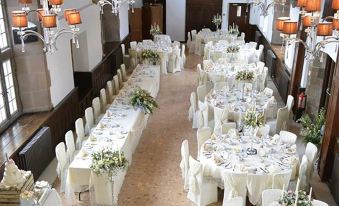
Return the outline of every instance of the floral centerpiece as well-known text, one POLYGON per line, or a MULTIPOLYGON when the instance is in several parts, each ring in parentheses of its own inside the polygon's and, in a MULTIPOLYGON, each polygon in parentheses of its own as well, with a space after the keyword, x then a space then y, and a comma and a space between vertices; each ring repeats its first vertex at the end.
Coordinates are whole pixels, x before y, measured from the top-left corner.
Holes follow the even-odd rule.
POLYGON ((308 115, 306 114, 301 117, 297 122, 301 123, 302 127, 301 131, 301 135, 305 136, 304 137, 304 141, 307 143, 310 142, 318 146, 321 144, 322 132, 323 125, 325 125, 325 116, 326 110, 323 108, 322 108, 314 120, 308 115))
POLYGON ((154 98, 150 95, 150 93, 138 87, 133 91, 132 96, 130 101, 131 105, 135 108, 139 108, 143 110, 145 114, 152 114, 154 109, 159 107, 158 106, 157 103, 154 98))
POLYGON ((243 118, 243 124, 244 126, 256 128, 257 127, 263 126, 265 123, 264 113, 260 113, 255 110, 255 107, 254 107, 251 109, 247 110, 243 118))
POLYGON ((154 64, 158 61, 160 57, 158 53, 152 50, 148 49, 144 50, 143 50, 141 54, 143 60, 147 60, 153 63, 154 64))
POLYGON ((93 172, 98 175, 100 175, 107 174, 109 178, 111 178, 116 175, 119 170, 121 170, 125 169, 128 165, 128 161, 125 157, 122 151, 113 151, 107 148, 106 148, 92 154, 92 163, 90 167, 93 172))
POLYGON ((252 71, 245 70, 237 72, 235 79, 238 81, 247 81, 249 82, 253 80, 254 78, 254 72, 252 71))
POLYGON ((153 23, 155 24, 151 25, 150 34, 154 37, 156 35, 162 34, 162 33, 158 24, 157 23, 153 23))
POLYGON ((284 191, 282 196, 279 201, 279 204, 283 206, 312 206, 312 204, 309 197, 305 191, 301 190, 298 191, 298 197, 297 196, 294 191, 289 190, 288 192, 284 191), (297 202, 296 204, 295 200, 296 202, 296 198, 298 198, 297 202))
POLYGON ((218 31, 219 29, 219 27, 222 23, 222 19, 221 15, 218 14, 214 16, 212 22, 216 27, 218 31))
POLYGON ((229 26, 228 33, 230 35, 234 36, 238 36, 239 34, 239 29, 237 25, 234 25, 234 22, 232 26, 229 26))
POLYGON ((238 53, 240 49, 240 47, 235 45, 230 45, 232 46, 227 47, 226 52, 229 53, 238 53))

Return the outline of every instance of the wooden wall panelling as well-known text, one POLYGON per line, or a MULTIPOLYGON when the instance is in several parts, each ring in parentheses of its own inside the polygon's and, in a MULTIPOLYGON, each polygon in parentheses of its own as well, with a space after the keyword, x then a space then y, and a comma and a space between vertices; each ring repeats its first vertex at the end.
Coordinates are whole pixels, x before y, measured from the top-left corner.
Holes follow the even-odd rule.
POLYGON ((142 21, 142 8, 135 8, 134 11, 134 13, 131 12, 131 9, 129 13, 130 19, 130 29, 131 41, 142 41, 142 21))
POLYGON ((229 3, 229 21, 228 19, 229 25, 227 26, 238 25, 239 27, 239 31, 245 33, 245 39, 247 43, 250 39, 250 28, 252 28, 248 26, 249 24, 250 12, 249 14, 250 8, 249 10, 249 5, 245 3, 229 3), (241 8, 241 12, 239 17, 237 14, 238 10, 238 6, 242 7, 241 8))
POLYGON ((215 26, 212 22, 213 16, 217 14, 217 13, 222 14, 222 0, 186 0, 186 33, 192 30, 200 30, 203 28, 210 28, 213 30, 217 29, 216 28, 215 26))
POLYGON ((145 4, 142 10, 142 14, 143 34, 143 39, 152 39, 152 35, 151 37, 150 32, 151 25, 155 23, 159 25, 161 31, 163 31, 163 5, 161 4, 145 4))
POLYGON ((154 5, 155 4, 161 4, 163 8, 163 18, 162 20, 163 24, 162 22, 163 27, 162 30, 165 35, 166 33, 166 0, 143 0, 143 5, 150 4, 154 5))
POLYGON ((325 128, 324 135, 322 142, 320 157, 320 167, 319 174, 322 181, 327 181, 331 176, 335 155, 336 137, 339 137, 339 129, 338 125, 339 119, 339 63, 338 65, 339 59, 339 52, 337 58, 335 69, 333 76, 332 84, 331 89, 331 93, 327 110, 326 117, 326 124, 325 128))

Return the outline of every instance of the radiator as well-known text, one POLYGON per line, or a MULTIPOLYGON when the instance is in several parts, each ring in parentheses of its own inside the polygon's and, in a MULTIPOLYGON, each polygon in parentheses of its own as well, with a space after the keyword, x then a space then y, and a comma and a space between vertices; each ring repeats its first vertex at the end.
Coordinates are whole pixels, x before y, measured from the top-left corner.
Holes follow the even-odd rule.
POLYGON ((275 55, 272 50, 268 50, 267 52, 266 59, 266 65, 268 68, 268 72, 270 76, 274 78, 276 75, 276 59, 277 59, 275 55))
POLYGON ((42 127, 24 147, 19 153, 19 168, 30 171, 33 173, 35 179, 37 179, 52 160, 54 158, 55 154, 52 144, 51 132, 49 127, 42 127))

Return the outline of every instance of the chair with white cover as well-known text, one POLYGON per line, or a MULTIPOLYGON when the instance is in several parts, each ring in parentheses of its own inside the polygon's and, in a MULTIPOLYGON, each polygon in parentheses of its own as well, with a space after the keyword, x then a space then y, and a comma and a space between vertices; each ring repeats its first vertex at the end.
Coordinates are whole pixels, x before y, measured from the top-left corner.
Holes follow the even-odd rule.
POLYGON ((192 30, 191 33, 191 37, 192 37, 191 41, 192 41, 189 48, 189 53, 192 54, 195 52, 196 40, 197 31, 196 30, 192 30))
POLYGON ((122 73, 122 78, 123 82, 126 82, 128 79, 127 73, 126 66, 125 64, 121 64, 120 68, 122 73))
POLYGON ((189 149, 188 140, 186 139, 182 142, 181 149, 181 159, 182 157, 180 164, 181 171, 182 173, 182 177, 184 181, 184 190, 186 190, 187 191, 189 187, 189 149))
POLYGON ((123 57, 123 63, 128 67, 130 59, 130 55, 126 54, 126 49, 125 44, 121 44, 122 53, 123 57))
POLYGON ((129 63, 130 69, 134 70, 138 64, 139 63, 138 54, 137 50, 135 49, 129 49, 130 61, 129 63))
POLYGON ((195 205, 202 206, 208 205, 210 204, 218 201, 217 194, 217 184, 210 181, 206 181, 204 176, 203 165, 190 156, 189 158, 190 178, 189 190, 187 196, 188 199, 192 201, 195 205))
POLYGON ((287 189, 290 181, 291 180, 292 170, 287 170, 285 171, 284 171, 277 173, 273 175, 272 185, 272 189, 281 189, 281 190, 285 188, 287 189))
POLYGON ((288 118, 290 119, 292 116, 293 109, 294 103, 294 97, 292 95, 288 95, 287 101, 286 103, 288 110, 288 118))
POLYGON ((208 79, 208 77, 207 73, 203 70, 202 71, 201 64, 199 64, 197 65, 198 79, 198 85, 202 85, 207 83, 208 79))
POLYGON ((83 120, 82 118, 78 118, 75 122, 75 131, 77 136, 76 147, 79 151, 81 149, 83 141, 87 139, 87 138, 85 134, 85 129, 84 125, 83 120))
POLYGON ((306 190, 304 191, 308 190, 309 186, 309 179, 307 173, 308 160, 306 155, 303 155, 299 168, 298 177, 300 181, 300 185, 299 185, 301 190, 306 190))
MULTIPOLYGON (((237 173, 232 172, 228 173, 224 173, 223 175, 224 187, 224 198, 223 202, 227 201, 235 197, 242 197, 244 201, 245 199, 246 201, 247 188, 246 183, 247 185, 247 174, 245 173, 237 173)), ((242 205, 238 205, 241 206, 245 206, 245 200, 242 205)))
POLYGON ((109 178, 107 174, 103 174, 99 175, 91 171, 89 183, 89 185, 90 205, 97 206, 101 205, 110 206, 116 205, 116 198, 114 194, 114 182, 109 180, 109 178))
POLYGON ((206 127, 208 127, 212 129, 214 128, 214 119, 213 115, 214 111, 210 109, 210 107, 207 103, 203 103, 205 104, 201 105, 201 109, 200 109, 202 113, 203 117, 203 122, 204 122, 203 126, 206 127))
POLYGON ((180 64, 180 49, 176 47, 175 47, 169 55, 168 72, 171 73, 179 72, 181 71, 180 64))
POLYGON ((66 183, 67 175, 68 160, 67 156, 66 149, 64 142, 61 142, 56 146, 55 150, 57 162, 58 162, 56 170, 57 172, 58 177, 60 180, 61 184, 60 188, 60 192, 65 192, 66 183))
POLYGON ((256 174, 248 174, 247 179, 247 185, 248 197, 251 204, 256 205, 261 202, 261 196, 263 191, 267 189, 271 188, 271 181, 266 175, 256 174))
POLYGON ((65 141, 67 149, 67 155, 69 163, 71 163, 73 160, 76 152, 75 147, 75 143, 74 139, 73 132, 74 131, 70 130, 65 134, 65 141))
POLYGON ((223 123, 221 126, 221 134, 227 134, 229 130, 234 129, 236 129, 236 125, 237 126, 235 122, 229 122, 227 123, 223 123))
POLYGON ((223 205, 221 206, 240 206, 244 204, 244 199, 241 197, 236 197, 232 198, 226 201, 223 201, 223 205))
POLYGON ((273 135, 279 133, 280 131, 285 129, 287 124, 288 116, 288 110, 286 105, 285 107, 281 108, 279 108, 277 114, 277 118, 276 120, 268 121, 267 123, 270 127, 270 135, 273 135))
POLYGON ((117 69, 117 74, 119 82, 119 85, 121 89, 123 86, 123 78, 121 69, 117 69))
POLYGON ((328 204, 322 201, 318 200, 312 200, 312 205, 315 206, 330 206, 328 204))
POLYGON ((262 206, 270 206, 272 203, 277 202, 279 201, 282 195, 283 191, 279 189, 267 189, 262 192, 262 206))
POLYGON ((114 93, 114 89, 113 86, 112 81, 108 81, 106 84, 106 88, 108 96, 107 96, 108 98, 107 99, 109 103, 112 103, 115 97, 114 93))
POLYGON ((192 46, 191 33, 190 32, 187 32, 187 40, 186 44, 190 52, 191 44, 192 46))
POLYGON ((222 124, 227 123, 228 119, 228 113, 229 109, 228 107, 224 108, 223 109, 218 107, 214 107, 214 132, 219 130, 220 132, 221 130, 221 128, 222 124))
POLYGON ((268 135, 269 135, 270 130, 270 126, 266 124, 267 125, 259 127, 258 132, 259 136, 266 137, 268 135))
POLYGON ((104 116, 101 113, 101 105, 99 97, 97 97, 93 99, 92 102, 93 111, 94 117, 95 122, 98 123, 101 119, 104 116))
POLYGON ((267 86, 263 91, 264 94, 268 96, 273 96, 273 89, 268 88, 267 86))
POLYGON ((107 98, 106 89, 104 88, 103 87, 100 91, 100 99, 101 107, 104 112, 109 108, 110 104, 107 103, 107 98))
POLYGON ((258 60, 259 62, 262 58, 262 57, 264 46, 263 45, 259 45, 259 49, 255 51, 257 58, 258 56, 258 60))
POLYGON ((115 95, 117 95, 118 94, 120 89, 119 78, 117 75, 114 75, 113 78, 114 87, 115 95))
POLYGON ((192 92, 190 96, 190 101, 189 116, 189 120, 192 120, 192 128, 198 128, 198 117, 197 100, 196 93, 194 92, 192 92))
POLYGON ((305 154, 308 160, 307 169, 307 174, 308 178, 311 178, 312 173, 314 168, 314 164, 318 150, 316 146, 312 143, 310 142, 306 144, 305 154))
POLYGON ((167 65, 169 60, 168 59, 168 54, 167 52, 159 51, 160 64, 161 73, 163 74, 167 74, 168 72, 168 70, 167 65))
POLYGON ((201 111, 202 104, 203 105, 205 102, 205 98, 207 94, 207 89, 206 85, 201 85, 197 87, 197 92, 198 106, 201 111))
POLYGON ((297 135, 291 132, 282 130, 283 131, 280 131, 279 135, 282 142, 284 143, 291 144, 295 144, 297 139, 297 135))
POLYGON ((202 146, 204 142, 210 138, 212 134, 212 130, 208 127, 202 127, 204 128, 199 128, 197 131, 197 144, 198 148, 196 149, 198 149, 197 158, 199 161, 200 157, 200 151, 202 146))
POLYGON ((85 127, 85 133, 86 135, 90 134, 91 129, 94 127, 94 115, 93 108, 91 107, 89 107, 85 109, 85 118, 86 122, 85 127))
POLYGON ((250 48, 256 49, 257 47, 257 42, 249 42, 248 44, 250 48))
POLYGON ((195 43, 195 49, 194 54, 199 55, 199 56, 203 55, 203 49, 202 42, 202 38, 197 36, 195 43))
POLYGON ((40 198, 39 203, 38 201, 38 205, 43 206, 62 206, 63 204, 61 198, 58 193, 53 187, 50 191, 46 191, 48 194, 45 200, 43 201, 45 202, 41 202, 43 198, 40 198))
POLYGON ((181 51, 180 59, 181 61, 180 60, 181 67, 183 70, 186 62, 186 60, 185 50, 186 50, 185 44, 182 44, 181 51))
POLYGON ((135 41, 131 41, 130 44, 130 48, 132 49, 136 49, 137 47, 137 42, 135 41))

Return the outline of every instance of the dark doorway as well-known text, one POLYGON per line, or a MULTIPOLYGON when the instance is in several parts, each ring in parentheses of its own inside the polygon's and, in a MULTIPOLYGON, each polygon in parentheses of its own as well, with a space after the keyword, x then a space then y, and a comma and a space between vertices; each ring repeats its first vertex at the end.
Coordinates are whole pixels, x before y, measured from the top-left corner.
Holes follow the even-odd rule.
POLYGON ((250 41, 250 36, 249 13, 249 8, 248 4, 242 3, 230 3, 229 6, 229 18, 228 23, 229 21, 229 26, 236 25, 238 25, 239 29, 240 32, 244 32, 245 34, 245 39, 247 42, 250 41))
POLYGON ((196 30, 198 31, 202 29, 203 28, 209 28, 213 30, 217 29, 216 28, 212 21, 214 15, 218 14, 222 15, 222 0, 187 0, 186 3, 186 33, 192 30, 196 30))

